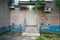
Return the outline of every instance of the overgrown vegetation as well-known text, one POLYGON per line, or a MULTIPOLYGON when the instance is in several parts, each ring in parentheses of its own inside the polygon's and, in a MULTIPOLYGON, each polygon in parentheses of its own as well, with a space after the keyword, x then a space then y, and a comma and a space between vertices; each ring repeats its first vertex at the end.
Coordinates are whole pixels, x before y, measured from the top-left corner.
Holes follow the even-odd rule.
POLYGON ((44 37, 43 39, 40 35, 36 40, 44 40, 44 37))
POLYGON ((21 36, 22 36, 22 33, 20 32, 16 35, 21 36))
MULTIPOLYGON (((33 10, 36 12, 38 12, 38 7, 40 7, 40 4, 43 4, 44 0, 39 1, 41 0, 36 0, 35 4, 35 8, 33 10)), ((30 5, 32 2, 32 0, 30 0, 30 5)))
POLYGON ((43 36, 49 40, 52 40, 50 39, 54 37, 47 34, 46 34, 43 36))
POLYGON ((60 9, 60 0, 54 0, 54 3, 58 5, 60 9))
POLYGON ((55 35, 58 37, 60 37, 60 34, 55 35))
POLYGON ((41 0, 36 0, 35 7, 35 11, 38 12, 38 7, 40 7, 40 4, 43 4, 44 0, 39 1, 41 0))
POLYGON ((12 31, 8 30, 6 31, 1 34, 0 35, 4 35, 12 33, 10 32, 12 31))

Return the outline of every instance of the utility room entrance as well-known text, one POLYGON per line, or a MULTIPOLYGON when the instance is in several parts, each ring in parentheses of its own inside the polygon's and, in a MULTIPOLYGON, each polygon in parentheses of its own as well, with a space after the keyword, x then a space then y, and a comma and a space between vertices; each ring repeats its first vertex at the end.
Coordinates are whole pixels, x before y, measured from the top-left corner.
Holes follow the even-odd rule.
POLYGON ((28 9, 26 13, 26 25, 36 25, 37 23, 37 15, 32 9, 28 9))

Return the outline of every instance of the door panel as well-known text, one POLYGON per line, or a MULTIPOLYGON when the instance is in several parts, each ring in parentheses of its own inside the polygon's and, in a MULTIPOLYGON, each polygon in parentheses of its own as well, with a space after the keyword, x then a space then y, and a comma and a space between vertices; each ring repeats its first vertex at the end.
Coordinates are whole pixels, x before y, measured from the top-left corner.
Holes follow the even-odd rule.
POLYGON ((37 15, 32 11, 28 11, 26 15, 26 25, 36 25, 36 21, 37 17, 36 19, 37 15))

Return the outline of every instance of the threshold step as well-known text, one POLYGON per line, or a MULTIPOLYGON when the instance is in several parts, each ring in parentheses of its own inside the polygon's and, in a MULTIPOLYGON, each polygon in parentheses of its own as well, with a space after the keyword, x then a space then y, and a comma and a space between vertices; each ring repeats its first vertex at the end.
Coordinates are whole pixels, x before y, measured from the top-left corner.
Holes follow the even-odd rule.
POLYGON ((36 36, 36 37, 41 35, 38 33, 22 33, 23 36, 32 36, 30 37, 36 36))

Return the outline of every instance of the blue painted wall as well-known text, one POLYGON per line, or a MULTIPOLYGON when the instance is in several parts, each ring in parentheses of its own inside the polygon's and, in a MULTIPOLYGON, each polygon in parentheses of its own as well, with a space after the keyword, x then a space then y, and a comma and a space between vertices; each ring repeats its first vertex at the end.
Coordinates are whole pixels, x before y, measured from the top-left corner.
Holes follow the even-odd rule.
POLYGON ((8 29, 5 27, 6 26, 0 28, 0 34, 6 31, 8 29))
MULTIPOLYGON (((53 26, 41 25, 39 29, 39 32, 42 33, 44 32, 45 33, 53 32, 58 33, 60 33, 60 26, 54 26, 56 25, 53 26)), ((9 27, 12 32, 23 32, 24 30, 24 26, 22 25, 10 25, 10 27, 9 27)), ((7 31, 7 30, 6 26, 2 27, 0 29, 0 34, 6 31, 7 31)))
POLYGON ((24 26, 22 25, 10 25, 10 30, 13 32, 23 32, 24 28, 24 26))
POLYGON ((39 29, 39 32, 42 33, 50 33, 48 32, 60 33, 60 25, 55 25, 57 26, 53 25, 53 26, 41 25, 39 29))

